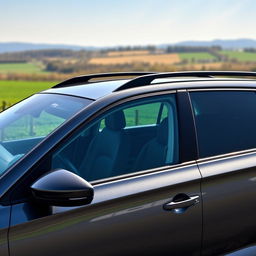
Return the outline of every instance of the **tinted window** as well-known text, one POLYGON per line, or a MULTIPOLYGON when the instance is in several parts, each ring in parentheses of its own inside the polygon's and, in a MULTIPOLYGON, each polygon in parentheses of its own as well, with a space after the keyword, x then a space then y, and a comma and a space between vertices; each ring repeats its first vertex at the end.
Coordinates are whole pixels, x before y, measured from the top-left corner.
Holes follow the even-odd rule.
POLYGON ((213 91, 211 92, 195 92, 191 93, 191 97, 195 118, 199 147, 200 157, 207 157, 227 153, 249 149, 256 147, 256 116, 255 112, 256 108, 256 97, 255 92, 237 91, 213 91))
POLYGON ((178 135, 176 106, 175 95, 153 98, 134 101, 113 109, 75 135, 53 155, 52 162, 52 168, 63 168, 74 172, 89 181, 116 176, 139 171, 163 166, 176 163, 178 162, 178 135))

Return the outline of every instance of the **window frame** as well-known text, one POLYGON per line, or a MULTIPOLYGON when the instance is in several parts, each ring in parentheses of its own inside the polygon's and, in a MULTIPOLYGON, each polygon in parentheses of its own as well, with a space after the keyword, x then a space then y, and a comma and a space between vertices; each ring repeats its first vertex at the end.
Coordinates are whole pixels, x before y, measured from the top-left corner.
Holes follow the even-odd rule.
MULTIPOLYGON (((105 111, 98 115, 89 122, 85 122, 85 123, 81 125, 79 129, 73 132, 65 142, 59 144, 52 152, 48 157, 51 158, 56 154, 62 151, 68 145, 64 145, 67 143, 69 144, 71 140, 75 141, 85 130, 97 124, 98 121, 102 122, 105 116, 107 116, 113 112, 115 112, 121 109, 124 110, 132 107, 139 106, 147 105, 157 103, 162 103, 166 104, 166 103, 170 104, 170 108, 173 103, 171 102, 167 102, 169 97, 170 99, 174 93, 174 97, 176 106, 174 106, 175 112, 173 108, 171 111, 176 113, 175 121, 174 124, 176 129, 174 133, 177 133, 178 137, 173 143, 173 147, 177 142, 178 146, 177 152, 173 151, 173 159, 177 153, 178 163, 168 164, 159 167, 141 170, 134 172, 127 173, 122 175, 113 176, 105 178, 89 181, 92 184, 97 184, 102 181, 113 180, 119 179, 119 177, 127 177, 136 176, 143 172, 151 172, 158 169, 162 170, 166 167, 175 166, 180 163, 179 154, 180 149, 179 148, 179 124, 177 96, 176 92, 173 93, 169 93, 161 95, 155 95, 143 97, 144 96, 133 99, 128 100, 109 108, 105 111)), ((128 130, 131 129, 137 129, 136 125, 123 128, 128 130)), ((157 123, 153 125, 147 125, 149 126, 155 126, 156 128, 159 124, 157 123)), ((156 123, 158 119, 159 109, 156 118, 156 123)), ((137 127, 145 127, 146 125, 140 125, 137 127)))
POLYGON ((229 92, 236 91, 243 91, 252 92, 256 93, 256 89, 252 88, 240 87, 241 88, 235 87, 223 87, 215 88, 217 87, 213 87, 211 88, 196 88, 188 89, 189 96, 194 122, 194 127, 196 132, 197 148, 198 155, 197 162, 199 163, 211 161, 219 159, 228 158, 237 156, 242 155, 244 155, 256 152, 256 147, 254 148, 236 151, 206 157, 200 157, 199 151, 198 132, 196 126, 196 122, 191 99, 191 93, 194 92, 208 92, 225 91, 229 92))

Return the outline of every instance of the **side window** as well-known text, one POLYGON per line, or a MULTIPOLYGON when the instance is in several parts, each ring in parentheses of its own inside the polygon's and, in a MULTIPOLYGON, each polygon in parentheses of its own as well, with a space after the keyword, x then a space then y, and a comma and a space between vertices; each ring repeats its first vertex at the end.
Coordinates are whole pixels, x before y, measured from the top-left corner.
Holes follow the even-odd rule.
POLYGON ((139 105, 125 109, 124 108, 124 113, 126 121, 126 127, 143 126, 151 125, 155 125, 157 124, 158 116, 160 113, 162 103, 158 102, 154 103, 152 103, 141 105, 139 105))
POLYGON ((74 172, 89 181, 116 176, 177 163, 178 161, 178 129, 176 105, 175 94, 166 96, 145 98, 128 103, 122 105, 109 111, 81 131, 76 134, 67 142, 58 149, 52 156, 52 168, 63 168, 74 172))
MULTIPOLYGON (((155 125, 159 124, 162 120, 168 116, 168 106, 164 103, 158 102, 154 102, 152 103, 151 103, 129 107, 123 110, 126 122, 126 128, 130 127, 145 126, 155 125)), ((105 123, 105 119, 102 119, 101 124, 100 122, 99 130, 101 130, 106 126, 105 123)))
POLYGON ((194 113, 197 131, 200 157, 207 157, 222 154, 254 148, 256 147, 256 117, 255 113, 256 107, 256 96, 255 92, 241 91, 213 91, 209 92, 192 92, 191 97, 194 113))

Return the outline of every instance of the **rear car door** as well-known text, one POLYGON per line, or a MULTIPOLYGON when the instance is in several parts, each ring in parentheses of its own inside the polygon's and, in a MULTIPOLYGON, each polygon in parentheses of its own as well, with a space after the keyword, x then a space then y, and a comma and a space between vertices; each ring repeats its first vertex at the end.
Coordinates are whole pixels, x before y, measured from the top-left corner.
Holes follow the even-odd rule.
MULTIPOLYGON (((201 176, 195 161, 196 156, 195 135, 192 114, 187 92, 180 92, 177 97, 175 93, 160 96, 148 97, 144 96, 136 100, 126 102, 114 107, 92 122, 74 133, 37 165, 34 171, 44 169, 64 168, 74 172, 90 182, 94 188, 94 199, 90 204, 79 207, 58 207, 46 205, 38 201, 29 200, 17 203, 12 206, 9 236, 10 255, 132 255, 200 255, 202 227, 202 211, 200 187, 201 176), (71 156, 79 138, 94 135, 89 144, 79 148, 77 155, 84 155, 78 164, 71 156), (136 107, 146 110, 141 112, 142 124, 140 128, 139 122, 135 122, 135 127, 126 124, 133 120, 132 113, 136 107), (144 142, 147 125, 153 137, 144 142), (135 132, 138 139, 143 135, 143 143, 138 143, 134 138, 135 132), (166 112, 159 110, 163 104, 167 107, 166 112), (153 123, 152 116, 154 112, 158 113, 153 123), (140 146, 135 155, 134 149, 140 146), (80 150, 84 150, 85 154, 81 154, 80 150)), ((20 184, 13 196, 18 198, 31 184, 20 184)))
MULTIPOLYGON (((231 252, 255 243, 256 235, 256 221, 255 217, 256 205, 256 155, 255 151, 256 143, 256 96, 255 91, 238 89, 234 90, 220 90, 197 91, 190 92, 196 124, 200 159, 198 162, 200 171, 202 175, 203 219, 203 255, 217 255, 226 252, 231 252)), ((249 254, 242 255, 255 255, 256 251, 251 250, 249 254)))

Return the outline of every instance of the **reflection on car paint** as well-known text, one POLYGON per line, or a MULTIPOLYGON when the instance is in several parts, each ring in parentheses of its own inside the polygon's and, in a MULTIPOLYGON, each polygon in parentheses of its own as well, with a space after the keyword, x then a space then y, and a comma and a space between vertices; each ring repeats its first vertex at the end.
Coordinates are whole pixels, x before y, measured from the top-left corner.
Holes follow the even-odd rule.
POLYGON ((129 208, 121 211, 115 212, 102 216, 95 218, 89 221, 92 222, 99 221, 105 219, 106 219, 117 216, 134 212, 142 210, 149 208, 153 208, 152 207, 161 205, 165 203, 166 201, 166 199, 162 199, 164 200, 155 201, 155 202, 142 205, 135 207, 129 208))

